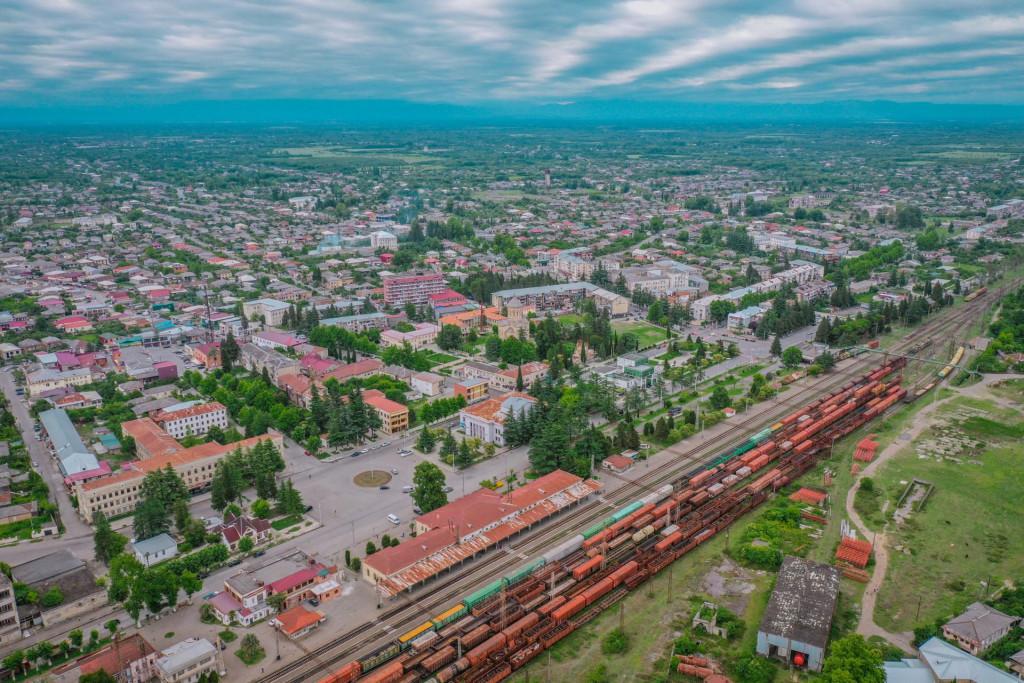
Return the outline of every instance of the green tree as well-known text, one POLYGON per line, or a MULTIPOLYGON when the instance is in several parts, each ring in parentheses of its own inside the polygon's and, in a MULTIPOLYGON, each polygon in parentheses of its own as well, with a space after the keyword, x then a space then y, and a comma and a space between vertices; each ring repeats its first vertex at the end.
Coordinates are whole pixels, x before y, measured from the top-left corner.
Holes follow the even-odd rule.
POLYGON ((246 553, 252 550, 254 546, 254 543, 251 537, 245 536, 239 540, 238 545, 238 550, 241 552, 246 553))
POLYGON ((797 368, 803 361, 803 356, 802 351, 796 346, 785 349, 782 355, 782 360, 785 367, 790 368, 797 368))
POLYGON ((221 347, 221 353, 222 365, 225 371, 231 372, 235 364, 240 359, 240 348, 231 331, 229 331, 227 336, 221 347))
POLYGON ((203 589, 203 583, 194 572, 186 570, 179 575, 178 580, 180 587, 186 594, 190 602, 193 595, 203 589))
POLYGON ((782 353, 782 349, 780 337, 777 334, 774 338, 770 348, 770 352, 772 356, 777 357, 781 357, 782 353))
POLYGON ((114 677, 103 669, 100 669, 94 672, 82 675, 78 678, 79 683, 117 683, 114 677))
POLYGON ((825 658, 821 680, 827 683, 884 683, 886 679, 881 652, 871 645, 860 634, 850 634, 831 643, 828 654, 825 658))
POLYGON ((95 556, 98 561, 109 565, 111 559, 123 551, 127 540, 124 536, 113 531, 107 517, 101 510, 94 515, 94 540, 95 556))
POLYGON ((714 389, 709 399, 709 402, 712 408, 716 410, 721 410, 731 405, 732 401, 726 388, 722 385, 717 385, 714 389))
POLYGON ((300 514, 304 512, 306 507, 299 492, 294 486, 290 480, 285 480, 279 488, 277 499, 279 511, 284 514, 300 514))
POLYGON ((271 505, 264 499, 260 498, 252 503, 251 508, 252 514, 258 518, 265 519, 269 517, 271 512, 271 505))
POLYGON ((472 451, 466 439, 462 439, 455 454, 454 464, 456 468, 463 469, 473 464, 474 460, 472 451))
POLYGON ((133 524, 133 532, 136 539, 141 540, 147 539, 162 533, 168 532, 170 528, 169 515, 169 510, 162 505, 156 498, 148 498, 139 503, 134 511, 133 524))
POLYGON ((44 608, 50 608, 55 607, 63 603, 64 599, 64 595, 59 586, 52 586, 42 595, 40 603, 44 608))
POLYGON ((415 448, 425 454, 432 452, 436 444, 436 440, 431 430, 425 427, 420 431, 415 444, 415 448))
POLYGON ((414 489, 411 495, 417 507, 426 513, 441 507, 447 503, 447 495, 444 491, 445 483, 444 474, 438 466, 430 462, 424 461, 415 466, 413 480, 414 489))
POLYGON ((458 326, 447 324, 443 326, 438 334, 436 342, 439 347, 444 350, 455 350, 460 348, 462 343, 462 332, 458 326))

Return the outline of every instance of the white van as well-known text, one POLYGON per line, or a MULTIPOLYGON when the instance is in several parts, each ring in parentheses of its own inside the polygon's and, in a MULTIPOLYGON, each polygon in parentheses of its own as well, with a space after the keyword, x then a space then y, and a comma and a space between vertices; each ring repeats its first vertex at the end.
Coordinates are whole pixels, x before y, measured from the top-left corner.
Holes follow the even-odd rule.
POLYGON ((393 524, 396 525, 400 524, 401 522, 400 518, 396 515, 394 514, 390 514, 387 516, 387 520, 393 524))
POLYGON ((403 494, 404 493, 411 493, 414 491, 415 487, 411 485, 404 485, 402 489, 403 494))

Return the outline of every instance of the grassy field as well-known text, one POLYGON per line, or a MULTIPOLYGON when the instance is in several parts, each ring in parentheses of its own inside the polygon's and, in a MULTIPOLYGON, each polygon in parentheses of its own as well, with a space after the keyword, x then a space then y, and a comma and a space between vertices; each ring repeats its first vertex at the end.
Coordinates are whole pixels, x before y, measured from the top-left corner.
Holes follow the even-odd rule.
POLYGON ((429 355, 429 359, 434 365, 434 367, 448 363, 457 360, 457 357, 439 352, 434 352, 429 355))
MULTIPOLYGON (((932 483, 936 488, 923 510, 914 511, 903 525, 888 522, 892 550, 889 574, 879 594, 875 620, 885 628, 902 631, 953 613, 986 594, 986 583, 995 588, 1007 580, 1017 580, 1024 572, 1024 536, 1020 532, 1023 515, 1018 502, 1024 498, 1024 469, 1018 443, 1019 408, 1008 408, 993 401, 959 397, 940 407, 930 427, 881 469, 875 479, 880 494, 879 503, 891 511, 910 480, 916 478, 932 483)), ((1020 386, 1003 389, 996 395, 1013 393, 1020 397, 1020 386)), ((871 517, 875 524, 891 515, 878 512, 871 517)))
POLYGON ((626 322, 618 321, 612 323, 612 328, 621 335, 625 333, 630 333, 636 335, 639 340, 639 348, 644 349, 666 339, 664 329, 648 323, 639 321, 626 322))
POLYGON ((572 325, 583 322, 583 316, 579 314, 573 313, 569 313, 558 316, 558 320, 565 325, 572 325))

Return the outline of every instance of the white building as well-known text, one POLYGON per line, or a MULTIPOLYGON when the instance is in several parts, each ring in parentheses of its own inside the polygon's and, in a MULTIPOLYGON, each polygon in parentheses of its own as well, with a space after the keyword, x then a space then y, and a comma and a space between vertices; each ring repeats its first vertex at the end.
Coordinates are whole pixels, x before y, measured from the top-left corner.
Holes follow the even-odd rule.
POLYGON ((275 326, 279 326, 283 321, 285 313, 289 310, 290 306, 288 303, 274 299, 266 298, 243 302, 243 313, 247 319, 252 320, 258 316, 262 318, 265 324, 275 326))
POLYGON ((195 683, 201 675, 207 672, 215 671, 221 676, 225 675, 226 671, 223 664, 220 660, 217 648, 209 641, 203 638, 189 638, 164 650, 156 663, 159 680, 163 683, 195 683))
POLYGON ((159 411, 151 416, 153 420, 175 439, 180 439, 188 435, 201 436, 207 434, 210 429, 215 426, 225 430, 228 426, 227 409, 219 401, 196 405, 185 405, 181 407, 172 406, 168 409, 159 411))
POLYGON ((414 330, 407 332, 403 332, 393 329, 386 330, 380 334, 381 343, 384 347, 401 346, 408 344, 416 351, 434 343, 440 330, 438 325, 431 323, 417 323, 414 330))
POLYGON ((460 413, 460 426, 468 437, 478 438, 486 442, 501 446, 505 444, 503 433, 505 421, 512 415, 518 416, 524 413, 528 413, 536 402, 534 398, 525 393, 513 392, 501 397, 486 400, 463 409, 460 413))
POLYGON ((178 554, 177 543, 166 532, 150 538, 132 543, 132 550, 138 560, 144 565, 148 567, 164 560, 172 558, 178 554))
POLYGON ((370 238, 371 247, 374 249, 382 249, 393 250, 398 248, 398 240, 396 236, 389 232, 381 230, 371 233, 370 238))

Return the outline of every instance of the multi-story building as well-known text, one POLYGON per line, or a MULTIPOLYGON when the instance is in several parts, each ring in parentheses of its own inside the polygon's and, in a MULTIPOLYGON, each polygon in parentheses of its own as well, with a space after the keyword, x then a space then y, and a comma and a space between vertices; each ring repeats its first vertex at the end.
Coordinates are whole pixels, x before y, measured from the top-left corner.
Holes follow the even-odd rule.
POLYGON ((630 301, 626 298, 587 282, 575 282, 561 284, 498 291, 492 294, 491 304, 500 309, 504 308, 508 309, 510 317, 517 317, 513 312, 513 308, 526 307, 539 313, 571 311, 577 302, 584 298, 592 298, 599 308, 607 309, 612 316, 628 314, 630 301))
POLYGON ((93 379, 93 372, 88 368, 78 368, 62 371, 50 368, 43 368, 26 374, 25 381, 28 395, 34 397, 46 392, 73 386, 80 386, 91 383, 93 379))
POLYGON ((218 649, 209 641, 203 638, 189 638, 163 650, 161 655, 156 661, 156 672, 161 683, 196 683, 203 674, 209 672, 216 672, 221 676, 226 675, 226 670, 220 658, 218 649))
POLYGON ((378 390, 363 390, 362 396, 365 403, 375 409, 381 421, 381 431, 388 434, 392 434, 407 430, 409 426, 409 411, 406 406, 391 400, 378 390))
POLYGON ((486 442, 504 446, 504 426, 507 419, 512 416, 519 416, 530 411, 537 401, 527 393, 513 392, 498 398, 488 399, 460 410, 460 426, 468 437, 478 438, 486 442))
POLYGON ((321 602, 340 595, 340 586, 335 578, 337 567, 327 566, 302 552, 295 552, 259 569, 240 572, 224 580, 224 591, 211 599, 210 603, 219 619, 227 626, 233 618, 246 627, 269 615, 272 611, 267 600, 274 595, 284 595, 282 611, 309 599, 315 599, 321 602))
POLYGON ((430 273, 428 274, 386 277, 383 281, 385 303, 394 306, 402 306, 408 303, 412 303, 418 305, 428 303, 430 295, 445 292, 448 288, 444 276, 439 273, 430 273))
POLYGON ((197 405, 191 405, 176 409, 172 406, 168 409, 158 411, 151 416, 154 422, 175 439, 180 439, 190 435, 197 436, 203 436, 214 426, 224 429, 228 428, 228 421, 227 408, 219 402, 210 402, 197 405))
POLYGON ((79 504, 78 511, 85 521, 91 523, 96 511, 102 511, 108 517, 131 512, 136 507, 142 482, 148 472, 171 466, 191 490, 200 490, 210 485, 217 463, 232 451, 249 449, 266 439, 272 441, 278 448, 282 448, 282 436, 276 432, 249 438, 232 444, 222 445, 215 442, 204 443, 190 448, 185 448, 161 429, 149 417, 124 423, 122 427, 125 434, 134 438, 139 455, 143 459, 123 464, 120 471, 109 476, 75 484, 75 494, 79 504))
POLYGON ((575 281, 587 279, 593 274, 596 265, 592 259, 592 253, 588 248, 582 247, 574 249, 563 250, 556 254, 552 264, 554 270, 568 279, 575 281))
POLYGON ((400 347, 407 344, 415 350, 421 349, 434 343, 440 330, 439 326, 432 323, 416 323, 412 331, 404 332, 394 329, 385 330, 380 336, 381 344, 385 347, 400 347))
POLYGON ((709 295, 695 301, 690 305, 690 313, 695 321, 707 321, 710 316, 711 303, 722 300, 738 304, 742 298, 748 294, 752 294, 777 291, 787 284, 800 285, 821 278, 824 272, 824 267, 816 263, 802 262, 795 262, 798 264, 791 268, 775 274, 771 277, 753 285, 732 290, 722 295, 709 295))
POLYGON ((11 581, 6 575, 0 572, 0 645, 4 645, 21 639, 21 630, 15 598, 11 581))
POLYGON ((268 298, 263 298, 254 300, 243 302, 243 313, 247 319, 252 320, 259 316, 265 324, 275 326, 280 326, 284 318, 285 313, 289 310, 290 306, 287 302, 268 298))
POLYGON ((398 238, 393 234, 384 230, 374 232, 370 234, 370 241, 372 249, 381 249, 394 250, 398 248, 398 238))
POLYGON ((289 373, 298 372, 301 364, 299 360, 284 355, 272 349, 264 348, 251 343, 245 343, 240 346, 240 362, 245 369, 256 374, 262 374, 265 369, 272 381, 277 382, 281 375, 289 373))
POLYGON ((455 396, 463 396, 468 404, 474 403, 487 397, 488 382, 486 380, 477 378, 469 378, 454 382, 453 391, 455 396))
POLYGON ((322 319, 319 324, 322 326, 332 326, 341 327, 353 332, 361 332, 373 329, 386 330, 389 324, 387 315, 380 312, 370 313, 336 317, 322 319))
POLYGON ((500 370, 491 377, 489 381, 492 387, 503 390, 510 391, 516 389, 521 376, 523 388, 527 388, 547 374, 549 367, 547 363, 536 361, 500 370))

